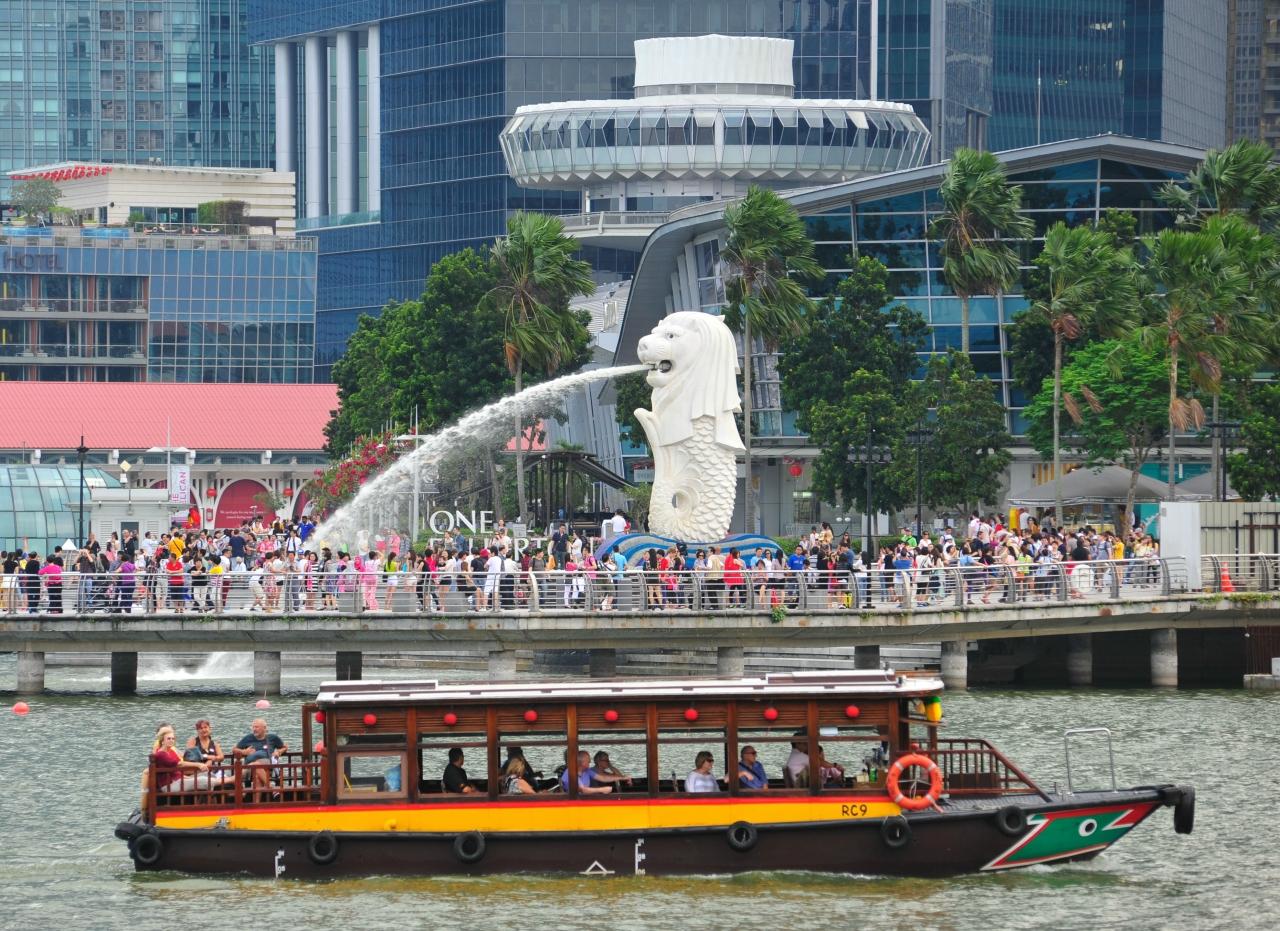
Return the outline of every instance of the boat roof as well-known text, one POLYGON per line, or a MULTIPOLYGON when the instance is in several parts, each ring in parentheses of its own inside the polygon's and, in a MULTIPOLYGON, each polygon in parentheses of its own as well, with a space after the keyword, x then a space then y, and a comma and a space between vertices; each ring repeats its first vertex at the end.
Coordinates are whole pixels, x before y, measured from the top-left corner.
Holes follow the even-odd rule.
POLYGON ((322 705, 367 704, 380 701, 433 703, 437 702, 530 700, 553 701, 620 699, 651 700, 669 698, 712 697, 756 698, 773 697, 803 698, 854 695, 865 697, 910 697, 940 692, 944 683, 934 676, 904 675, 890 669, 846 671, 802 671, 770 674, 760 677, 713 677, 662 679, 613 679, 521 681, 473 683, 441 683, 437 680, 353 680, 322 683, 316 702, 322 705))

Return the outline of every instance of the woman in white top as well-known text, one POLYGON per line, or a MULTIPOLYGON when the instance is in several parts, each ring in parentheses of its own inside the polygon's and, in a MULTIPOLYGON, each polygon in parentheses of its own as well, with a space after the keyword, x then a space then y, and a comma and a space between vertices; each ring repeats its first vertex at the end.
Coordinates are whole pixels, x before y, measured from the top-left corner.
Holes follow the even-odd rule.
POLYGON ((712 773, 713 763, 713 755, 707 751, 700 751, 695 758, 695 767, 685 779, 685 791, 692 793, 714 793, 720 791, 716 778, 712 773))

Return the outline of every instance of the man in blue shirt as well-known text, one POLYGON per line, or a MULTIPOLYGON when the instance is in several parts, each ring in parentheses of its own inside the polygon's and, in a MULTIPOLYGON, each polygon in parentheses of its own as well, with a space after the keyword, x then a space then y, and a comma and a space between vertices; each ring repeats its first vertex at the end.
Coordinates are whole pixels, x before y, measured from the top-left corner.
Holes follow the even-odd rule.
MULTIPOLYGON (((607 794, 613 791, 613 785, 592 785, 592 777, 591 758, 588 751, 579 751, 577 755, 577 778, 579 794, 607 794)), ((561 788, 568 794, 570 786, 570 770, 567 764, 560 778, 561 788)), ((566 750, 566 764, 568 761, 568 754, 566 750)))
POLYGON ((768 780, 762 765, 758 760, 756 749, 749 745, 742 748, 740 760, 738 766, 738 776, 741 787, 745 789, 768 790, 768 780))
POLYGON ((251 732, 239 741, 233 751, 233 756, 241 759, 252 775, 252 785, 258 791, 270 789, 271 773, 271 766, 280 763, 279 756, 287 751, 287 747, 278 735, 269 732, 267 722, 260 717, 252 721, 251 732))

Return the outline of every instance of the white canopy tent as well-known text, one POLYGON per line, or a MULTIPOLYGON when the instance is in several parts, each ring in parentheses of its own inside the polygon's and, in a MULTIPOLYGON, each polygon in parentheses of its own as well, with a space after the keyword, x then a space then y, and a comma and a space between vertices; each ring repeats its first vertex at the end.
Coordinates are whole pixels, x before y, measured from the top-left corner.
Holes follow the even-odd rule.
MULTIPOLYGON (((1079 468, 1064 476, 1061 481, 1062 503, 1067 506, 1122 504, 1127 500, 1132 475, 1130 470, 1117 466, 1105 466, 1098 469, 1079 468)), ((1054 482, 1050 481, 1037 486, 1029 491, 1011 498, 1011 504, 1036 508, 1053 507, 1056 502, 1054 482)), ((1166 494, 1166 486, 1149 477, 1139 474, 1135 490, 1135 502, 1153 502, 1163 500, 1166 494)))

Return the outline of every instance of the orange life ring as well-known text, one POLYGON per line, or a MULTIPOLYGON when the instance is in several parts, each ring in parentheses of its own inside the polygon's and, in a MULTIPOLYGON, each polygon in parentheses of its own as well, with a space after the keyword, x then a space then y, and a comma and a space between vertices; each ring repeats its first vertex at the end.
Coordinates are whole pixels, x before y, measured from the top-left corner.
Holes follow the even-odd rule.
POLYGON ((943 791, 943 779, 941 770, 935 762, 925 755, 914 753, 902 756, 892 764, 888 772, 886 785, 888 793, 893 802, 901 808, 911 811, 918 811, 930 807, 938 808, 937 802, 943 791), (899 780, 906 767, 917 766, 925 770, 930 780, 930 788, 924 796, 909 797, 903 794, 899 785, 899 780))

